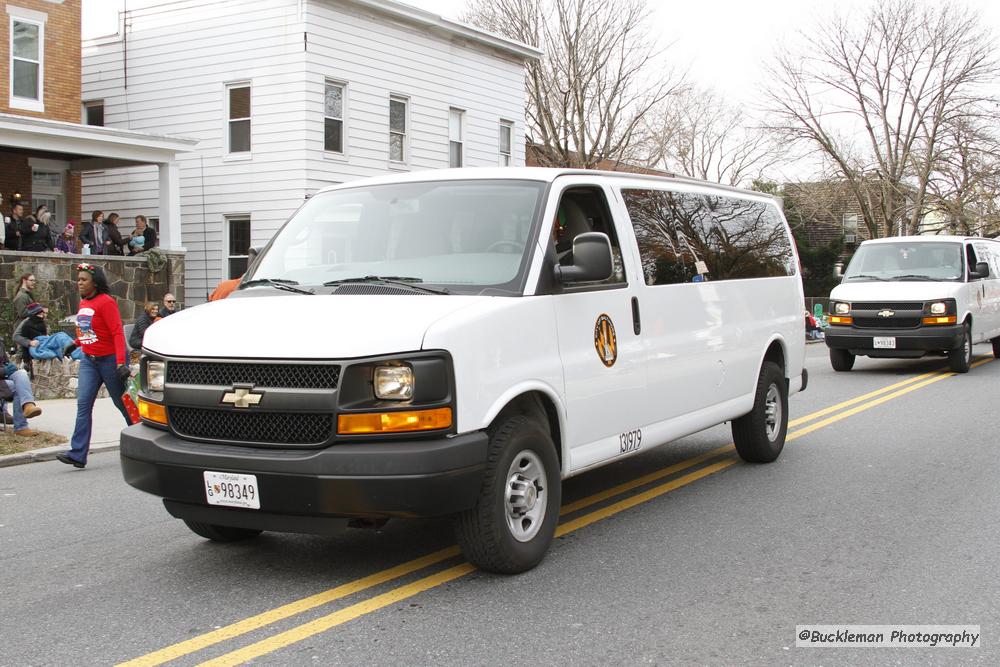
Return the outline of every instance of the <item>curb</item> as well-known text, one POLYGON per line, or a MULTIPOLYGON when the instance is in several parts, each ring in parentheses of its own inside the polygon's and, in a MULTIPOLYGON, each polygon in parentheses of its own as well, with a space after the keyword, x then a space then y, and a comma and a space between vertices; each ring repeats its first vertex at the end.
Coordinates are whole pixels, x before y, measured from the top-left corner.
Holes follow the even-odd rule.
MULTIPOLYGON (((56 454, 67 451, 69 443, 61 445, 42 448, 30 451, 0 456, 0 468, 29 463, 55 460, 56 454)), ((88 454, 119 450, 119 440, 100 443, 92 443, 88 454)))

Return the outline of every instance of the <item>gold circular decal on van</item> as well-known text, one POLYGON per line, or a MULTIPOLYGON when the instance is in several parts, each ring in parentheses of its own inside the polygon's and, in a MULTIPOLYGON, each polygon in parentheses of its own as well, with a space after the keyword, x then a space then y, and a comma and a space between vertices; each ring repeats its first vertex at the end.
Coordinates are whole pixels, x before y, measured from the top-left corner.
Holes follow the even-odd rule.
POLYGON ((612 321, 609 316, 605 314, 601 314, 596 321, 594 332, 594 343, 597 353, 603 364, 607 367, 613 366, 617 358, 617 343, 615 329, 612 321))

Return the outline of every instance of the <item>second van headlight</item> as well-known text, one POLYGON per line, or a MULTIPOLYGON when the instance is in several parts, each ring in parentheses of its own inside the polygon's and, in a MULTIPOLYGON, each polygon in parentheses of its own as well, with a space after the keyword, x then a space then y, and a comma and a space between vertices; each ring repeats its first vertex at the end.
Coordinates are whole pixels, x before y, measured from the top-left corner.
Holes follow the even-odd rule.
POLYGON ((151 391, 163 392, 165 379, 165 362, 161 361, 147 361, 145 368, 146 375, 145 380, 145 386, 151 391))
POLYGON ((834 302, 832 310, 837 315, 846 315, 850 314, 851 308, 850 304, 845 302, 834 302))
POLYGON ((385 400, 410 400, 414 394, 414 376, 413 369, 408 366, 377 366, 374 372, 374 392, 377 398, 385 400))

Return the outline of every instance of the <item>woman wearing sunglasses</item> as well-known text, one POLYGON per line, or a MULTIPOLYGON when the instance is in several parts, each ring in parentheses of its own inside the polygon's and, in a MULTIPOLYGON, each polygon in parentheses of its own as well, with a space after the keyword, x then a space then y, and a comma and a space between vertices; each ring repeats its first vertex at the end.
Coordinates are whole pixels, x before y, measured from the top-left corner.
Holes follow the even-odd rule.
POLYGON ((121 397, 125 390, 125 382, 131 373, 126 361, 126 347, 123 327, 115 300, 109 293, 109 285, 101 268, 87 263, 77 264, 78 275, 77 286, 81 299, 77 316, 77 337, 63 352, 67 357, 79 346, 84 355, 80 362, 77 392, 77 412, 75 428, 71 441, 71 450, 57 455, 59 461, 80 468, 85 468, 91 440, 93 406, 101 385, 106 386, 115 405, 123 415, 128 426, 131 422, 121 397))

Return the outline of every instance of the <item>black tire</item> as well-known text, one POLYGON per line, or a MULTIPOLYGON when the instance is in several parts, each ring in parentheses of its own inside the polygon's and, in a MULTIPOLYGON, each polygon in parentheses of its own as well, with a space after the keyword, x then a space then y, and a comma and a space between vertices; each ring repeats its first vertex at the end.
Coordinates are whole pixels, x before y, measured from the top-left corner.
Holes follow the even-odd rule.
POLYGON ((779 366, 772 362, 765 362, 761 369, 756 387, 754 405, 750 412, 732 422, 732 433, 736 449, 740 457, 745 461, 753 463, 768 463, 777 459, 783 448, 787 431, 788 417, 788 396, 787 383, 779 366))
POLYGON ((844 349, 829 348, 829 353, 831 364, 834 370, 840 372, 851 371, 855 362, 855 355, 844 349))
POLYGON ((991 339, 991 341, 993 352, 995 358, 1000 358, 1000 337, 996 337, 998 338, 991 339))
POLYGON ((972 345, 970 325, 966 322, 963 328, 964 334, 962 346, 948 352, 948 358, 950 369, 956 373, 966 373, 970 370, 972 355, 972 345))
POLYGON ((186 520, 184 522, 190 530, 200 536, 213 541, 222 542, 232 542, 250 539, 258 536, 263 531, 256 529, 241 528, 222 526, 186 520))
POLYGON ((561 478, 555 447, 547 428, 527 416, 517 415, 505 419, 491 430, 486 467, 478 500, 476 506, 458 515, 455 521, 456 538, 466 558, 480 569, 494 573, 513 574, 530 570, 542 560, 550 545, 555 531, 561 502, 561 478), (515 510, 510 503, 516 497, 523 504, 515 510), (530 485, 522 481, 530 478, 538 482, 530 485))

